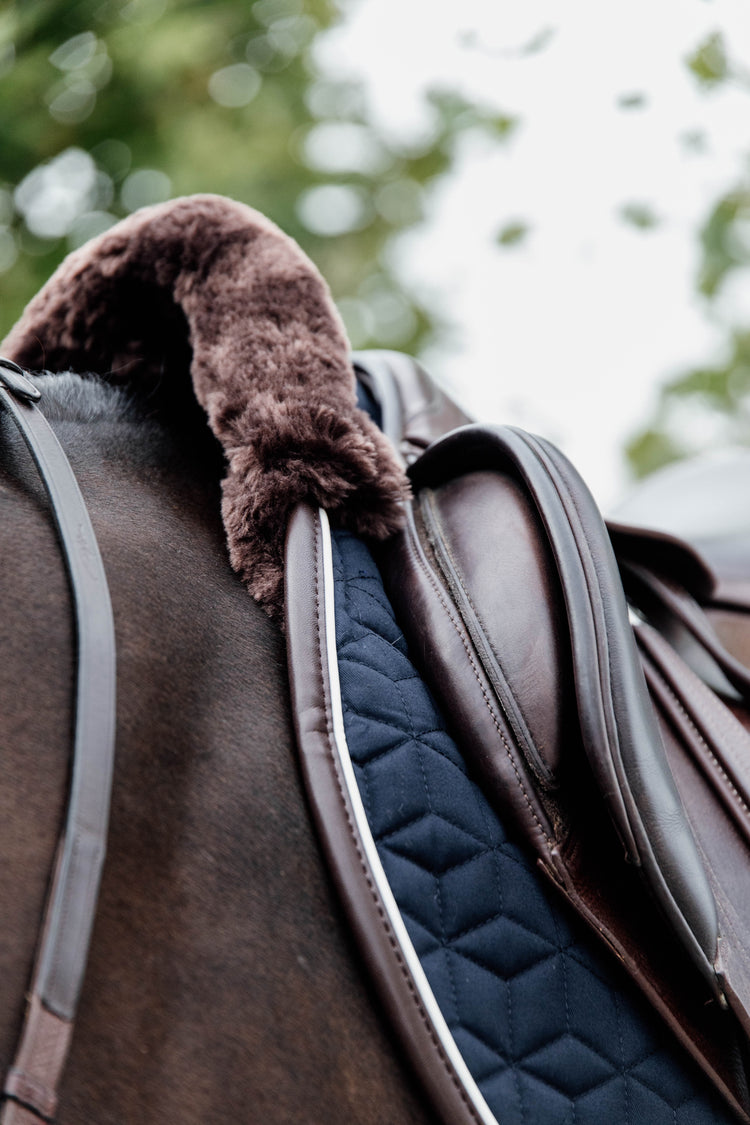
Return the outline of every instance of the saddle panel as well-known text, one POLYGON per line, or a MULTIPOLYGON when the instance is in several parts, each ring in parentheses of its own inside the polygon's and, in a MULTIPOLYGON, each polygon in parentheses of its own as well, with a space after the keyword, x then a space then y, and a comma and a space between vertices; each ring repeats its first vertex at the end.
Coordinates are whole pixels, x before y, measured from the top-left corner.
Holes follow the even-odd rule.
MULTIPOLYGON (((529 851, 478 782, 475 771, 453 739, 412 661, 421 649, 407 645, 368 547, 345 532, 332 533, 333 615, 323 613, 334 629, 343 726, 356 786, 378 856, 410 942, 455 1043, 495 1120, 505 1125, 533 1120, 536 1125, 555 1125, 573 1119, 583 1125, 626 1120, 635 1112, 651 1125, 704 1125, 735 1120, 623 974, 552 890, 529 851)), ((311 804, 333 869, 349 863, 326 822, 329 807, 315 780, 324 768, 323 760, 305 771, 311 804)), ((358 892, 337 882, 351 915, 358 914, 355 932, 372 968, 371 945, 380 939, 348 897, 358 892)), ((385 998, 386 1009, 416 1070, 423 1076, 423 1057, 403 1026, 404 1014, 385 998)), ((382 995, 389 987, 383 966, 372 975, 382 995)), ((401 948, 388 946, 393 971, 400 974, 401 948)), ((440 1101, 434 1103, 442 1121, 457 1121, 440 1101)), ((313 572, 308 564, 297 579, 309 586, 313 572)), ((310 680, 312 664, 301 659, 301 673, 310 680)), ((323 715, 321 745, 331 748, 323 715)), ((310 633, 299 651, 310 653, 310 633)))
POLYGON ((399 1027, 408 1052, 444 1121, 463 1125, 497 1125, 468 1070, 440 1011, 410 940, 378 856, 353 772, 344 724, 336 648, 331 536, 326 514, 301 505, 292 516, 287 539, 286 624, 294 717, 303 773, 312 801, 313 813, 330 868, 387 1009, 399 1027))

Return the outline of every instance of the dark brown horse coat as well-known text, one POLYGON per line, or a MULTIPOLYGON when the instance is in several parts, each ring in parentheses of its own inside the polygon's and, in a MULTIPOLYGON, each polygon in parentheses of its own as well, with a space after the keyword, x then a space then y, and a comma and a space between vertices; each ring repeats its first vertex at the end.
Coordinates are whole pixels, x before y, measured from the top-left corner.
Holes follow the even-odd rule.
MULTIPOLYGON (((295 763, 282 637, 230 568, 229 559, 264 607, 278 616, 286 513, 301 497, 326 506, 338 522, 379 536, 397 526, 406 485, 384 438, 356 408, 346 340, 324 283, 294 244, 251 209, 209 195, 141 211, 69 258, 33 302, 0 351, 31 369, 98 371, 123 394, 66 376, 50 376, 42 407, 56 422, 91 511, 111 586, 119 660, 116 765, 110 842, 87 976, 61 1094, 60 1125, 154 1125, 158 1122, 421 1123, 429 1118, 383 1026, 353 953, 314 841, 295 763), (208 414, 212 438, 192 391, 208 414)), ((67 583, 46 500, 10 420, 0 417, 0 470, 3 674, 0 678, 0 914, 0 1065, 6 1070, 16 1046, 48 878, 63 817, 73 715, 74 639, 67 583)))
MULTIPOLYGON (((102 386, 51 376, 43 399, 86 494, 109 576, 117 627, 119 703, 116 770, 110 843, 87 977, 62 1092, 60 1125, 154 1125, 165 1122, 422 1123, 429 1119, 374 1006, 317 853, 299 780, 292 742, 283 644, 277 628, 250 598, 228 564, 219 512, 220 454, 202 421, 175 425, 102 386)), ((3 562, 2 625, 4 674, 0 678, 0 826, 2 930, 0 945, 0 1063, 6 1068, 16 1044, 44 894, 63 810, 73 703, 73 637, 66 578, 41 487, 7 417, 0 420, 0 551, 3 562)))

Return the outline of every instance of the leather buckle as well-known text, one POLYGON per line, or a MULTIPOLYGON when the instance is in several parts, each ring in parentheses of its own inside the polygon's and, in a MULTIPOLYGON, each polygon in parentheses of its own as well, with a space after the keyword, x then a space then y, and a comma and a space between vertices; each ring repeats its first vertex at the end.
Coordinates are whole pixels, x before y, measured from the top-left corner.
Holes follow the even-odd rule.
POLYGON ((28 380, 23 369, 9 359, 0 356, 0 384, 17 397, 26 402, 35 402, 41 398, 41 391, 28 380))

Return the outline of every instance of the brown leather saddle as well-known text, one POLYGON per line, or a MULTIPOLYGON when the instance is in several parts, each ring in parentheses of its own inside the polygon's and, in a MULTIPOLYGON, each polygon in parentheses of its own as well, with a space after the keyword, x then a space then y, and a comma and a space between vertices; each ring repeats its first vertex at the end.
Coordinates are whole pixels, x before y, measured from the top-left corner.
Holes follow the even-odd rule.
MULTIPOLYGON (((559 451, 541 439, 508 428, 476 427, 407 357, 371 353, 354 361, 381 407, 383 429, 409 469, 413 490, 405 527, 380 550, 383 574, 413 651, 487 793, 527 841, 545 874, 620 960, 741 1118, 750 1122, 747 1057, 750 1034, 750 881, 747 862, 750 808, 748 554, 702 552, 672 536, 620 524, 607 530, 585 485, 559 451)), ((376 854, 347 753, 338 683, 328 510, 357 532, 383 537, 399 520, 403 483, 387 444, 355 407, 345 337, 322 281, 304 258, 268 221, 240 205, 208 195, 143 210, 72 255, 32 303, 6 343, 16 363, 117 371, 145 358, 139 378, 164 377, 163 363, 174 352, 175 372, 185 366, 189 324, 194 388, 231 463, 224 512, 232 560, 254 594, 276 607, 284 514, 299 498, 312 496, 321 509, 297 506, 287 528, 285 606, 295 718, 313 809, 331 863, 385 1000, 445 1121, 494 1123, 424 978, 376 854), (269 488, 268 461, 286 500, 264 505, 265 524, 254 505, 258 488, 269 488), (285 379, 285 407, 293 400, 295 427, 275 426, 280 379, 285 379), (294 478, 301 434, 319 470, 294 478), (256 420, 270 412, 269 431, 257 449, 256 420), (244 313, 226 318, 239 300, 244 313), (255 317, 244 316, 250 294, 255 317)), ((34 386, 13 362, 0 365, 0 400, 22 427, 53 496, 77 604, 80 663, 72 792, 22 1042, 4 1091, 3 1125, 51 1119, 84 970, 106 833, 114 704, 114 648, 106 583, 77 489, 36 411, 34 386)))
MULTIPOLYGON (((727 600, 727 585, 701 552, 674 536, 622 523, 607 528, 587 487, 561 452, 542 439, 513 428, 471 425, 410 361, 382 355, 361 358, 360 365, 384 407, 384 427, 406 461, 414 493, 405 528, 378 551, 384 583, 416 660, 484 790, 531 847, 545 876, 609 947, 741 1118, 750 1121, 747 1072, 750 1035, 750 673, 721 640, 711 619, 720 613, 727 634, 747 638, 747 605, 727 600)), ((474 1097, 470 1113, 449 1091, 466 1080, 437 1016, 425 1034, 419 1011, 403 1016, 410 990, 429 1014, 429 990, 421 990, 417 966, 405 988, 403 962, 409 959, 357 806, 356 786, 347 777, 345 741, 335 725, 335 657, 321 649, 323 692, 300 686, 314 657, 310 646, 332 628, 326 597, 325 529, 311 512, 298 512, 290 530, 287 566, 288 628, 299 737, 319 826, 360 937, 416 1061, 448 1120, 485 1120, 481 1097, 474 1097), (318 573, 316 621, 308 591, 296 575, 318 573)))
MULTIPOLYGON (((749 883, 747 869, 750 726, 746 705, 750 675, 713 627, 747 643, 746 606, 713 560, 675 537, 621 524, 607 530, 585 485, 560 452, 543 440, 510 428, 474 426, 406 357, 374 354, 355 361, 383 407, 383 422, 408 465, 414 494, 405 529, 381 548, 382 572, 407 637, 486 791, 533 848, 541 869, 614 952, 741 1118, 750 1120, 747 1084, 749 883)), ((333 867, 385 1000, 443 1117, 452 1122, 494 1122, 431 995, 375 854, 345 749, 338 696, 326 512, 298 508, 288 534, 286 614, 297 729, 316 819, 333 867)), ((94 748, 111 742, 114 649, 106 587, 72 482, 33 404, 37 395, 19 368, 7 362, 0 366, 0 396, 23 430, 52 492, 78 605, 81 658, 77 747, 69 812, 20 1053, 7 1082, 3 1122, 51 1118, 83 973, 103 854, 111 762, 94 748)))

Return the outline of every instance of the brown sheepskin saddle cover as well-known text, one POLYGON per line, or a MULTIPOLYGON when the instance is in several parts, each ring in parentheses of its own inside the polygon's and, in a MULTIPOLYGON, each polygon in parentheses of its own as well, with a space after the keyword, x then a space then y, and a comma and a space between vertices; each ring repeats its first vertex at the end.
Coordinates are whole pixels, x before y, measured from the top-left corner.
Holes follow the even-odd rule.
POLYGON ((143 209, 69 256, 29 305, 3 343, 2 353, 30 371, 93 371, 118 384, 162 385, 186 378, 188 365, 196 395, 228 460, 222 507, 231 561, 255 598, 277 617, 281 606, 283 540, 290 511, 303 499, 327 509, 333 522, 376 539, 389 535, 401 522, 400 504, 409 490, 390 443, 356 405, 354 376, 345 331, 324 280, 297 245, 259 212, 223 197, 202 194, 143 209))

